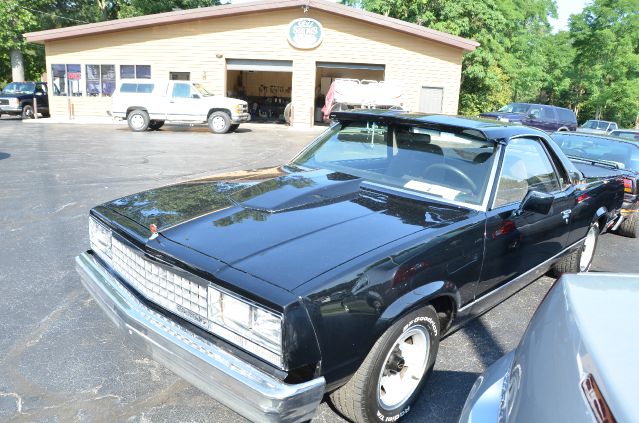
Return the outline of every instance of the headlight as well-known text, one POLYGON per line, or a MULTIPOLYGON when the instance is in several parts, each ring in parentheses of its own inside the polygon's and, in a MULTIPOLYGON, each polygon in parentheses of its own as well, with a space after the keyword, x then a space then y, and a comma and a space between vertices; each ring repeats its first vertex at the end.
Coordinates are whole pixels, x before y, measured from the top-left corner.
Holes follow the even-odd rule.
POLYGON ((112 231, 100 223, 93 217, 89 217, 89 237, 91 249, 99 255, 104 261, 111 262, 112 231))
POLYGON ((10 100, 12 101, 11 102, 14 107, 18 107, 20 102, 18 98, 14 98, 10 100))
POLYGON ((281 367, 282 363, 282 322, 281 317, 267 310, 209 286, 208 288, 209 320, 211 332, 220 334, 242 347, 281 367), (229 330, 236 335, 232 336, 224 330, 229 330))

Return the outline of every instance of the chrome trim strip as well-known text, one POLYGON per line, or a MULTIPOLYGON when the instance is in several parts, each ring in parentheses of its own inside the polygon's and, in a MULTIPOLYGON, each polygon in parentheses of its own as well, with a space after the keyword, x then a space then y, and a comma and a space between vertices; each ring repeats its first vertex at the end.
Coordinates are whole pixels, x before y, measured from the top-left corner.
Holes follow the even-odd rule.
POLYGON ((299 384, 288 384, 241 360, 144 305, 100 264, 92 254, 84 253, 76 258, 76 269, 81 276, 82 283, 103 310, 131 342, 135 343, 159 362, 215 399, 252 421, 269 422, 298 422, 310 420, 314 415, 325 391, 325 379, 321 377, 299 384))
POLYGON ((447 204, 454 205, 478 211, 485 211, 482 205, 476 205, 459 201, 446 199, 442 197, 437 196, 414 190, 407 189, 390 185, 383 184, 369 181, 362 178, 362 183, 368 186, 379 187, 388 190, 400 192, 409 194, 431 200, 435 200, 442 203, 447 204))
MULTIPOLYGON (((459 309, 457 313, 462 313, 466 311, 476 304, 480 303, 486 299, 493 296, 503 290, 511 288, 515 285, 523 280, 533 272, 535 272, 547 265, 575 247, 584 242, 585 238, 579 240, 555 255, 536 266, 532 268, 506 283, 467 304, 459 309)), ((517 290, 521 289, 532 281, 525 284, 517 290)), ((533 281, 537 279, 536 277, 533 281)))

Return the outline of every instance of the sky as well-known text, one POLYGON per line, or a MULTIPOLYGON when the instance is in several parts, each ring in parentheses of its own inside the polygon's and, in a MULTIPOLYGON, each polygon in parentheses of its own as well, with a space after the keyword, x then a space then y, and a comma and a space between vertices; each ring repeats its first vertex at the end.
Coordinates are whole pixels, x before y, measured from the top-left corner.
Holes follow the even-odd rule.
MULTIPOLYGON (((576 14, 581 12, 587 1, 588 0, 556 0, 558 11, 558 19, 551 19, 550 22, 555 32, 568 29, 568 21, 571 14, 576 14)), ((243 3, 256 0, 231 0, 231 2, 235 4, 239 3, 243 3)), ((337 2, 337 0, 328 0, 330 1, 337 2)))

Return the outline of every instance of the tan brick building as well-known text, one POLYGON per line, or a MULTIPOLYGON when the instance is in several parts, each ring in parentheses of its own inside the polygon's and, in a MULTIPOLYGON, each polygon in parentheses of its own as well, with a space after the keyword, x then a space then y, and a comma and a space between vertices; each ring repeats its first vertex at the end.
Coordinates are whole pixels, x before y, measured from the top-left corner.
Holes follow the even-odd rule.
POLYGON ((293 104, 292 123, 297 126, 311 126, 317 117, 317 110, 332 79, 340 77, 389 81, 400 86, 403 92, 403 107, 408 110, 456 114, 458 108, 462 55, 478 46, 476 42, 394 19, 322 0, 267 0, 259 2, 186 10, 24 34, 28 41, 44 43, 52 116, 105 116, 110 107, 110 95, 120 78, 187 79, 201 83, 214 93, 247 99, 259 118, 275 118, 289 101, 293 104), (300 17, 311 24, 311 39, 290 39, 289 35, 305 25, 293 24, 300 17))

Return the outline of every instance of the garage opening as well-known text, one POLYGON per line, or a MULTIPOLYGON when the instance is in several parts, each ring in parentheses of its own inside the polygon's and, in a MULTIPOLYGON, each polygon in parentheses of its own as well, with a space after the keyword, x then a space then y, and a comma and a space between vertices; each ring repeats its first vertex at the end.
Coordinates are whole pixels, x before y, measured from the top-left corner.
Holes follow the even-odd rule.
POLYGON ((326 96, 332 83, 338 78, 368 81, 383 81, 385 78, 385 65, 373 64, 339 63, 340 62, 316 62, 316 84, 315 91, 316 95, 315 102, 315 122, 320 123, 324 121, 322 110, 326 102, 326 96))
POLYGON ((286 123, 285 114, 287 105, 291 102, 292 86, 292 61, 279 61, 235 59, 227 59, 227 96, 244 100, 248 103, 252 122, 286 123))

